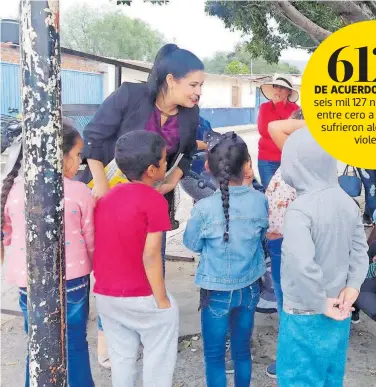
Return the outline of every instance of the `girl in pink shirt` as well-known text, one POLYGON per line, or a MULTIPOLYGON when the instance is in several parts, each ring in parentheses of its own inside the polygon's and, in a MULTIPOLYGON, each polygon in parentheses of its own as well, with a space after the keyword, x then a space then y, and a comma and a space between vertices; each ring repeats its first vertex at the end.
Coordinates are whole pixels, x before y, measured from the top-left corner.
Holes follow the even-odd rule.
MULTIPOLYGON (((67 305, 68 376, 68 382, 71 387, 94 387, 90 366, 86 329, 89 312, 89 295, 90 287, 89 280, 92 267, 92 256, 94 248, 94 228, 93 217, 95 202, 89 189, 83 183, 72 180, 76 174, 81 162, 80 154, 83 147, 83 141, 78 131, 64 122, 63 129, 64 180, 65 212, 65 238, 67 305)), ((19 286, 19 304, 24 316, 24 323, 26 334, 28 330, 27 297, 27 271, 25 238, 24 191, 24 181, 21 171, 22 148, 12 170, 4 180, 1 201, 2 228, 5 248, 5 256, 8 260, 7 281, 19 286)), ((27 361, 25 387, 29 386, 28 358, 27 361)))

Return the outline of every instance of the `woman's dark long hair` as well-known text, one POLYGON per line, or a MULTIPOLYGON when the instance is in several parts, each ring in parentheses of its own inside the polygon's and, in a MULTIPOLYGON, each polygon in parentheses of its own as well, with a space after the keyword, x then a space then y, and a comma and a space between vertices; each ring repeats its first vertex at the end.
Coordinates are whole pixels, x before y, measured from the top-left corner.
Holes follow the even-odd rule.
POLYGON ((230 218, 229 213, 230 202, 229 185, 230 181, 243 181, 243 166, 250 159, 248 149, 246 143, 235 133, 230 133, 228 134, 222 135, 221 141, 208 152, 208 165, 210 170, 213 175, 219 182, 222 196, 222 202, 225 219, 225 224, 224 241, 229 242, 229 222, 230 218))
POLYGON ((180 49, 176 44, 165 44, 159 51, 155 59, 153 67, 149 75, 147 82, 151 99, 154 102, 161 91, 166 91, 167 89, 166 76, 170 74, 177 79, 181 79, 191 72, 196 71, 204 71, 204 65, 198 57, 188 50, 180 49))

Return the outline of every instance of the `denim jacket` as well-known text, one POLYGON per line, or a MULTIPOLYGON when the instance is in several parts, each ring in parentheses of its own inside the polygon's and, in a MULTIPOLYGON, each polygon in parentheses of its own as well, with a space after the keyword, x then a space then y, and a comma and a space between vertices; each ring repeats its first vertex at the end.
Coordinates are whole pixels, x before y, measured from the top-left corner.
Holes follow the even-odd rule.
POLYGON ((266 270, 264 251, 262 245, 268 226, 268 206, 266 196, 252 188, 244 186, 230 186, 229 227, 229 242, 224 242, 225 221, 220 190, 216 191, 213 195, 198 202, 192 211, 191 217, 187 224, 184 236, 184 245, 189 249, 200 254, 200 261, 196 272, 195 283, 203 289, 212 290, 228 291, 240 289, 250 285, 261 277, 266 270))

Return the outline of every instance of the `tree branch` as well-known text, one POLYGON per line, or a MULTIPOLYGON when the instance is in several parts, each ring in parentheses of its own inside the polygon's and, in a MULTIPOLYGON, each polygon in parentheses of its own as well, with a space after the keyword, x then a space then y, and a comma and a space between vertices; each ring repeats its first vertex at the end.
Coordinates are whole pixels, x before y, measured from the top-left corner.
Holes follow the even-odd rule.
POLYGON ((358 5, 353 1, 328 1, 324 3, 345 20, 347 24, 363 21, 370 20, 370 16, 358 5))
POLYGON ((308 34, 313 41, 318 43, 322 41, 331 34, 331 32, 322 28, 313 22, 296 9, 289 1, 278 1, 274 3, 281 11, 291 22, 293 24, 298 27, 303 31, 308 34))

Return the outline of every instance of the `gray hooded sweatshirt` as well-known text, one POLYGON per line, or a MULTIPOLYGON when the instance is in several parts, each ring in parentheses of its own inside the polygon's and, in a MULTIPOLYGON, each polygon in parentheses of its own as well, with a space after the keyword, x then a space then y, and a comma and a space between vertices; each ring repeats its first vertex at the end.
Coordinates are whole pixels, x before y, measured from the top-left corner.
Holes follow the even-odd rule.
POLYGON ((338 183, 336 160, 323 150, 314 139, 308 129, 304 128, 293 133, 285 143, 282 154, 281 171, 284 181, 297 190, 297 198, 287 209, 284 221, 284 238, 282 249, 281 281, 285 307, 309 311, 319 314, 325 313, 327 309, 327 298, 336 298, 344 287, 348 286, 359 290, 366 276, 368 268, 368 248, 360 211, 356 203, 340 187, 338 183))

